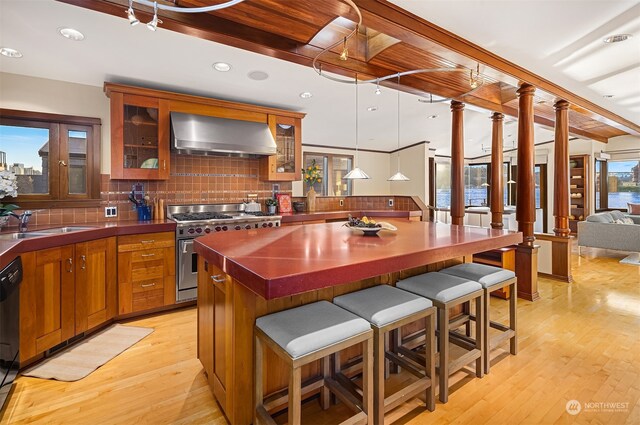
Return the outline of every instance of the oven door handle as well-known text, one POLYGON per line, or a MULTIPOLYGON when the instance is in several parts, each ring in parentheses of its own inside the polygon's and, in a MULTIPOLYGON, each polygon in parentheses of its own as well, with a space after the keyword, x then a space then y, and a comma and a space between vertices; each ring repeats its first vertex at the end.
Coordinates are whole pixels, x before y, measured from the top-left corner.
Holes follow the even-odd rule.
POLYGON ((187 247, 193 245, 193 240, 183 240, 182 242, 181 240, 182 250, 182 254, 188 254, 187 247))

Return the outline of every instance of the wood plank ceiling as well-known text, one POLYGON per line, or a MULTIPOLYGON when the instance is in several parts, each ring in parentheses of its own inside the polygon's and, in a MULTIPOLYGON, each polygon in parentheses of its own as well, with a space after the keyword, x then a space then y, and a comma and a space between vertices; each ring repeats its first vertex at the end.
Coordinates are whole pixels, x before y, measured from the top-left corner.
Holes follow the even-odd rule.
MULTIPOLYGON (((427 96, 431 94, 447 98, 453 98, 489 110, 516 116, 518 101, 515 93, 520 80, 537 86, 535 108, 536 122, 553 128, 555 117, 553 102, 563 98, 571 102, 569 118, 570 132, 579 136, 605 142, 612 137, 628 134, 640 135, 640 126, 569 92, 538 76, 488 52, 383 0, 354 0, 362 12, 363 24, 357 35, 348 40, 349 58, 346 62, 339 59, 341 46, 322 56, 322 69, 353 78, 357 72, 358 79, 373 79, 408 70, 426 68, 458 68, 466 71, 424 73, 402 77, 400 90, 427 96), (470 95, 460 96, 470 90, 469 71, 476 68, 479 62, 485 85, 470 95)), ((339 0, 248 0, 229 8, 204 14, 188 14, 159 11, 164 28, 305 65, 310 66, 314 57, 324 48, 342 39, 355 27, 357 16, 347 4, 339 0)), ((129 0, 57 0, 63 2, 125 18, 125 11, 129 0)), ((174 0, 163 3, 186 7, 194 7, 222 3, 224 0, 174 0)), ((150 17, 151 9, 135 3, 136 14, 142 17, 150 17)), ((380 83, 385 86, 397 88, 392 79, 380 83)))

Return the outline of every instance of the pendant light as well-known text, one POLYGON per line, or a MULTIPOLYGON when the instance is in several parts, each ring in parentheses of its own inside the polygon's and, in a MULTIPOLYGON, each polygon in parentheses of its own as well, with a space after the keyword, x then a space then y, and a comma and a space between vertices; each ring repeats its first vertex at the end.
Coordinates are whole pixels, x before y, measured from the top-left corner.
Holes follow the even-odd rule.
POLYGON ((398 83, 397 92, 397 148, 398 146, 397 155, 397 172, 388 179, 388 181, 409 181, 410 179, 406 176, 400 172, 400 88, 400 74, 398 73, 397 79, 398 83))
POLYGON ((354 163, 355 167, 348 173, 342 178, 345 179, 352 180, 357 179, 371 179, 364 171, 357 167, 358 162, 359 164, 358 147, 358 84, 357 75, 356 73, 355 82, 355 161, 354 163))

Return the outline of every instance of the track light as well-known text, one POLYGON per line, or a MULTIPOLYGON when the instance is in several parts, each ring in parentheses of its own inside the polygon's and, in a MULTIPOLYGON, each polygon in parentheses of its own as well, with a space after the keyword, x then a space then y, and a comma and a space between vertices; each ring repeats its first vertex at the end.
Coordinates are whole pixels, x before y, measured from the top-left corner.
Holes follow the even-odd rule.
POLYGON ((376 87, 375 94, 380 96, 381 92, 379 85, 379 78, 376 82, 376 87))
POLYGON ((158 19, 157 12, 158 9, 157 2, 154 2, 154 15, 152 21, 151 21, 147 24, 147 28, 150 30, 155 32, 159 23, 162 23, 162 21, 158 19))
POLYGON ((470 72, 470 76, 469 83, 470 81, 470 86, 472 89, 476 89, 480 84, 481 83, 480 78, 479 68, 479 64, 478 62, 477 67, 475 72, 475 76, 474 77, 474 72, 472 69, 470 72))
POLYGON ((340 55, 340 60, 345 61, 347 60, 349 55, 347 45, 347 37, 344 37, 343 45, 343 49, 340 55))
POLYGON ((130 25, 133 26, 137 25, 141 22, 136 18, 135 13, 133 7, 133 0, 129 0, 129 7, 127 11, 127 15, 130 25))

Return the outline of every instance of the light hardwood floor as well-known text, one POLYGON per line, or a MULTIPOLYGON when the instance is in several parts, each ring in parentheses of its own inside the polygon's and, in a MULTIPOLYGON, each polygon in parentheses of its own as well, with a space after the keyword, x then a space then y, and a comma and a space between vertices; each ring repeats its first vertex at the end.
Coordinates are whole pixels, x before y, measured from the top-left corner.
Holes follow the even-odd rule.
MULTIPOLYGON (((541 300, 534 303, 519 300, 519 354, 511 357, 504 352, 495 352, 490 374, 481 379, 471 379, 461 372, 454 377, 454 383, 447 405, 437 403, 435 412, 427 412, 417 399, 402 406, 388 416, 401 424, 626 424, 640 424, 640 266, 618 264, 623 255, 586 249, 581 257, 572 255, 574 283, 568 284, 542 278, 540 284, 541 300), (574 399, 581 403, 582 411, 574 416, 567 414, 566 403, 574 399), (592 403, 620 403, 618 411, 608 411, 606 407, 592 403)), ((83 380, 69 383, 21 377, 3 418, 3 423, 96 424, 222 424, 226 422, 209 390, 199 362, 196 358, 196 310, 190 309, 128 322, 133 325, 155 327, 155 332, 83 380)), ((303 417, 304 423, 333 424, 342 416, 342 407, 338 406, 328 413, 320 410, 316 400, 305 403, 303 417)), ((506 301, 492 298, 492 310, 498 315, 506 315, 506 301)), ((390 390, 404 379, 404 375, 395 375, 390 390)))

